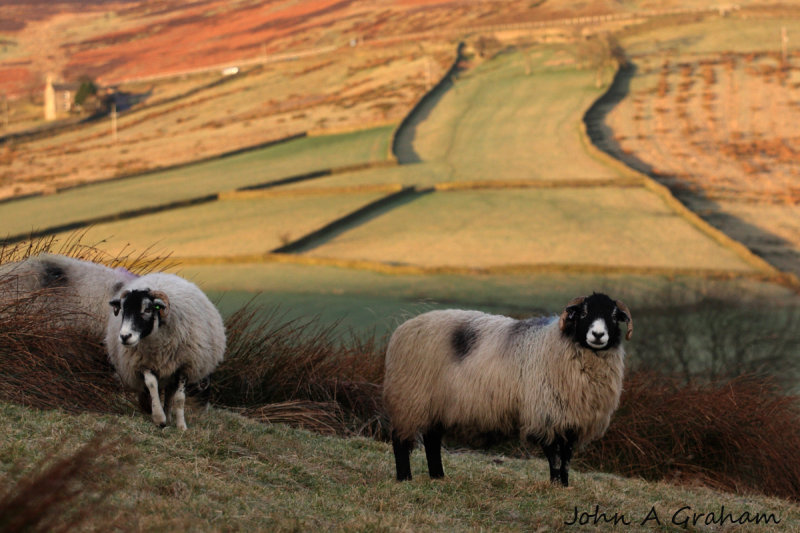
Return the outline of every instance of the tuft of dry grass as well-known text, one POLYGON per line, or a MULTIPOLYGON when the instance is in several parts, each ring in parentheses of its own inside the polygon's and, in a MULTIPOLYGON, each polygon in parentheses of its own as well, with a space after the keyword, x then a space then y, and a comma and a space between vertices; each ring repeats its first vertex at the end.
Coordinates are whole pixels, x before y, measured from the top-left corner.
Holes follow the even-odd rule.
POLYGON ((382 349, 378 347, 374 339, 362 340, 354 336, 345 342, 337 341, 335 334, 337 324, 322 327, 317 320, 285 320, 277 310, 270 311, 246 306, 231 316, 227 322, 228 346, 226 358, 213 375, 211 400, 218 405, 242 410, 246 414, 261 420, 297 421, 295 425, 319 429, 325 433, 354 434, 386 436, 386 425, 380 400, 383 369, 382 349))
MULTIPOLYGON (((86 333, 70 328, 71 317, 78 318, 82 311, 59 305, 59 298, 48 299, 48 305, 40 304, 52 292, 45 289, 17 299, 0 302, 0 396, 0 400, 43 409, 59 408, 71 412, 120 412, 119 386, 113 376, 113 370, 98 339, 93 339, 86 333)), ((3 284, 12 283, 13 279, 0 279, 0 292, 3 284)))
POLYGON ((709 382, 685 382, 683 376, 667 376, 645 372, 636 372, 626 378, 621 404, 606 435, 588 447, 578 458, 588 467, 629 476, 640 476, 650 480, 664 479, 675 482, 707 485, 717 489, 741 493, 757 492, 800 501, 800 464, 795 459, 800 453, 800 397, 784 394, 771 378, 751 375, 709 382))
POLYGON ((63 532, 72 531, 95 515, 111 494, 121 487, 106 482, 119 468, 119 461, 115 457, 115 448, 118 443, 99 433, 75 452, 64 454, 53 452, 32 468, 29 473, 7 488, 0 490, 0 530, 8 533, 25 532, 63 532))

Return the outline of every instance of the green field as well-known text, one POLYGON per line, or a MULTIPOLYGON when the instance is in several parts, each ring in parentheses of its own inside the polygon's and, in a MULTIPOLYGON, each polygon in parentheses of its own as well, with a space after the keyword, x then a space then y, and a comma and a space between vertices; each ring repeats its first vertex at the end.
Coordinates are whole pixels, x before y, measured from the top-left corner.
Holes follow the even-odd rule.
POLYGON ((377 193, 360 193, 349 195, 251 199, 229 199, 138 217, 133 221, 127 220, 93 226, 84 233, 83 241, 89 243, 102 243, 102 247, 114 254, 125 248, 140 250, 148 249, 160 255, 170 254, 177 259, 188 256, 221 257, 267 253, 323 226, 383 196, 377 193))
MULTIPOLYGON (((603 90, 595 86, 595 72, 576 68, 577 58, 567 45, 543 45, 520 52, 510 49, 460 74, 452 87, 442 93, 410 136, 410 147, 422 157, 421 163, 346 171, 272 188, 277 195, 266 197, 223 197, 221 201, 94 225, 83 239, 112 253, 130 249, 172 254, 184 271, 222 301, 227 313, 260 292, 259 302, 279 304, 296 316, 320 314, 327 322, 341 319, 356 329, 388 331, 400 318, 432 306, 471 306, 499 312, 554 312, 573 295, 599 289, 626 297, 628 301, 643 302, 669 284, 697 276, 697 283, 680 281, 690 291, 730 293, 730 283, 750 284, 747 290, 782 297, 793 293, 761 281, 774 274, 728 243, 646 183, 646 179, 608 162, 588 145, 579 123, 583 112, 603 90), (418 191, 306 243, 300 252, 283 259, 305 264, 277 264, 263 254, 324 227, 387 193, 358 188, 381 185, 416 187, 418 191)), ((8 234, 202 196, 330 168, 386 160, 392 128, 379 128, 361 132, 305 138, 242 154, 172 170, 0 205, 0 220, 8 234)))
MULTIPOLYGON (((417 273, 351 268, 322 264, 300 264, 273 262, 255 262, 250 264, 180 265, 176 271, 206 289, 226 317, 248 302, 268 310, 274 309, 290 318, 318 317, 324 324, 339 323, 341 335, 351 331, 361 336, 376 335, 379 339, 389 334, 405 319, 431 309, 461 307, 515 316, 556 315, 574 295, 602 291, 622 299, 633 309, 655 309, 666 304, 692 304, 705 297, 736 298, 739 302, 760 301, 793 302, 794 292, 772 283, 750 279, 713 280, 690 275, 657 275, 626 272, 561 272, 557 271, 504 273, 417 273)), ((645 322, 637 324, 637 339, 640 332, 645 335, 650 326, 645 322)), ((636 342, 631 342, 630 351, 636 352, 636 342)))
POLYGON ((375 161, 386 161, 391 129, 385 127, 337 135, 308 137, 212 161, 149 174, 139 177, 113 181, 72 189, 56 194, 19 200, 0 204, 0 226, 4 235, 14 235, 127 211, 168 204, 320 170, 375 161))
POLYGON ((642 188, 626 189, 610 187, 580 188, 460 191, 429 194, 337 237, 306 253, 316 256, 435 266, 460 266, 487 267, 509 265, 539 265, 543 264, 624 267, 674 268, 721 270, 751 270, 750 266, 733 253, 724 249, 674 213, 653 193, 642 188))
MULTIPOLYGON (((439 100, 429 118, 417 127, 414 149, 422 160, 436 164, 440 181, 458 181, 523 179, 530 180, 599 179, 619 177, 617 172, 586 155, 579 129, 583 113, 603 92, 594 85, 594 71, 574 69, 574 65, 560 66, 546 66, 554 51, 545 46, 544 52, 530 60, 535 62, 530 74, 526 74, 524 55, 520 53, 503 54, 460 77, 453 88, 439 100)), ((562 61, 575 61, 564 52, 562 61)))

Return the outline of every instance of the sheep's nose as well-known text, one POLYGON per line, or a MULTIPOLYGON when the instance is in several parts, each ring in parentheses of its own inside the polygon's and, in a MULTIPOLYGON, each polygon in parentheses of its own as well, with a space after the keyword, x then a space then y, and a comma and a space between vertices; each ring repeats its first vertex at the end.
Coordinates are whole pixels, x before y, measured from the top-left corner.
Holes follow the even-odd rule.
POLYGON ((120 338, 123 343, 123 344, 127 344, 127 341, 131 338, 132 334, 128 333, 130 334, 120 334, 120 338))
POLYGON ((592 331, 592 333, 596 339, 600 339, 603 337, 604 333, 603 331, 598 332, 596 331, 592 331))

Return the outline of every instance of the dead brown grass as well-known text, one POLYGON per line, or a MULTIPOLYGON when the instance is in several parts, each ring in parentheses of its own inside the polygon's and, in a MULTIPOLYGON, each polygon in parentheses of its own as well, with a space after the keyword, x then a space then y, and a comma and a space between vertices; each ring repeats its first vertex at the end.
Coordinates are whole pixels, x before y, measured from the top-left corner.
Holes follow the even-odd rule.
POLYGON ((295 425, 330 433, 384 436, 388 435, 380 401, 380 387, 383 371, 383 352, 374 339, 363 340, 352 337, 345 342, 336 341, 336 324, 323 326, 316 320, 287 320, 276 310, 270 311, 246 306, 229 318, 226 324, 228 331, 228 349, 225 360, 214 375, 212 386, 212 400, 214 404, 242 410, 243 414, 267 421, 295 421, 295 425))
MULTIPOLYGON (((112 474, 120 469, 118 443, 103 434, 98 434, 73 453, 52 452, 13 485, 0 490, 0 529, 6 533, 29 532, 64 532, 73 531, 90 518, 95 517, 107 499, 119 488, 108 482, 112 474)), ((107 522, 108 529, 125 530, 123 524, 107 522)))
POLYGON ((706 383, 696 382, 684 384, 683 379, 639 371, 626 378, 621 405, 607 434, 588 448, 579 459, 589 467, 630 476, 640 476, 650 480, 663 479, 681 483, 706 485, 722 490, 741 493, 757 492, 796 500, 800 500, 800 464, 795 459, 800 451, 800 398, 783 393, 772 379, 749 375, 706 383))

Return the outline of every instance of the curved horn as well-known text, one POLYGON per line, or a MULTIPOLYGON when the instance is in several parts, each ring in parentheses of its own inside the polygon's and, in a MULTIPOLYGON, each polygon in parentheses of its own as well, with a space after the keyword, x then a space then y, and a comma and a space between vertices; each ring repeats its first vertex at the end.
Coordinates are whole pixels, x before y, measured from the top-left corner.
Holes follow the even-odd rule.
POLYGON ((152 299, 153 299, 153 303, 160 306, 160 309, 158 309, 159 314, 162 320, 166 318, 169 312, 169 299, 165 292, 159 291, 150 291, 149 294, 152 299))
POLYGON ((562 312, 559 319, 559 327, 561 331, 565 330, 567 321, 569 316, 569 309, 582 304, 586 298, 585 296, 574 298, 567 304, 565 308, 562 312))
POLYGON ((631 313, 627 306, 620 300, 616 300, 615 303, 618 309, 623 312, 626 316, 627 327, 626 340, 630 340, 632 338, 633 330, 633 322, 631 313))

